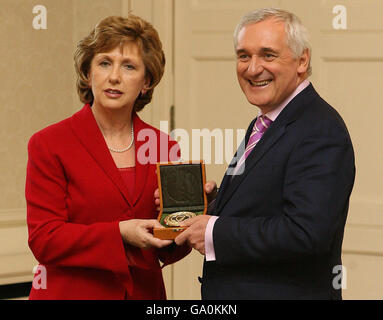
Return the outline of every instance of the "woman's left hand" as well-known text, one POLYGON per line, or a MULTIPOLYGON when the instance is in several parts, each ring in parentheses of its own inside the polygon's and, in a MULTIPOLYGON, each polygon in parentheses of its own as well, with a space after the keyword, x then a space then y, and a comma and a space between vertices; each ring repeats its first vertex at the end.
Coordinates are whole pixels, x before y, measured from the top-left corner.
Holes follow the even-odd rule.
POLYGON ((130 220, 120 221, 119 223, 120 233, 125 244, 126 243, 143 249, 147 249, 151 247, 161 248, 169 245, 174 241, 170 240, 162 240, 154 237, 151 231, 154 228, 164 228, 157 220, 153 219, 132 219, 130 220))

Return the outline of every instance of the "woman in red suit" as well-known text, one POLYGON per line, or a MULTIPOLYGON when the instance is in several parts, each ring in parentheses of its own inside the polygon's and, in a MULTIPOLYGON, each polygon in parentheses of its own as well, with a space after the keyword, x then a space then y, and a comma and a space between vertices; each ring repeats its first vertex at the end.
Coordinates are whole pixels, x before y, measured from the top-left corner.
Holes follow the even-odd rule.
POLYGON ((157 213, 153 195, 157 185, 155 166, 156 161, 176 160, 179 152, 178 145, 165 134, 142 121, 136 113, 151 101, 154 88, 159 82, 163 74, 165 60, 158 34, 150 24, 138 17, 130 15, 126 18, 109 17, 101 21, 90 34, 79 43, 75 56, 75 64, 78 77, 77 86, 80 99, 86 105, 71 117, 38 132, 31 137, 28 148, 29 154, 26 185, 27 219, 29 234, 29 245, 41 268, 45 270, 46 286, 32 286, 30 299, 166 299, 160 261, 165 265, 178 261, 190 252, 190 247, 177 247, 169 241, 154 238, 151 233, 152 228, 161 226, 156 219, 157 213))

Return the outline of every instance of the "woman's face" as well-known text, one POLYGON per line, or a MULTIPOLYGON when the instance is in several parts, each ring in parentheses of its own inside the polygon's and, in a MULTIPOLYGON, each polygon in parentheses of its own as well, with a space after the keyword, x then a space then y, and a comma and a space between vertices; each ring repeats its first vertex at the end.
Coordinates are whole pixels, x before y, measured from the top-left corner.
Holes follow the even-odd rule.
POLYGON ((98 53, 92 59, 89 77, 89 82, 94 98, 93 107, 97 108, 118 109, 126 108, 132 110, 135 101, 140 93, 145 94, 149 87, 150 81, 145 75, 145 66, 138 47, 135 43, 130 42, 123 45, 122 47, 118 46, 108 52, 98 53))

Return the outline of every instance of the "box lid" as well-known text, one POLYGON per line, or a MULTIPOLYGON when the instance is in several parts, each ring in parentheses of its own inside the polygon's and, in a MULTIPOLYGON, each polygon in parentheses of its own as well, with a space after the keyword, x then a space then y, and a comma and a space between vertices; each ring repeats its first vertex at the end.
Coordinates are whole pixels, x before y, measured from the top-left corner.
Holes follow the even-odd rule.
POLYGON ((203 180, 203 172, 201 163, 189 163, 187 164, 172 164, 160 165, 157 167, 159 171, 161 182, 162 208, 164 213, 179 211, 203 211, 205 207, 205 202, 203 188, 204 183, 203 180))

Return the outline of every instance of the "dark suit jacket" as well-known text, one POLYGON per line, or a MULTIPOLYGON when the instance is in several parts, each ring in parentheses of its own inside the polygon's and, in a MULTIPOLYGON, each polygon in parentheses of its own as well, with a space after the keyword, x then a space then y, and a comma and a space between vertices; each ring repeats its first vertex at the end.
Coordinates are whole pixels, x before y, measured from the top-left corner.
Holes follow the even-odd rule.
MULTIPOLYGON (((204 263, 202 286, 202 299, 338 299, 342 297, 339 288, 339 267, 341 263, 341 249, 350 196, 354 181, 355 171, 353 147, 346 127, 340 115, 320 97, 311 84, 287 105, 267 131, 247 159, 244 173, 234 177, 231 181, 231 176, 225 175, 216 200, 215 212, 219 217, 214 226, 213 237, 216 261, 204 263)), ((247 142, 254 120, 250 125, 245 138, 247 142)))
POLYGON ((176 142, 172 141, 167 145, 169 137, 165 134, 143 122, 135 113, 133 119, 135 134, 136 162, 136 180, 134 196, 130 196, 129 192, 111 156, 89 106, 89 104, 69 118, 46 128, 33 135, 29 143, 29 156, 26 185, 27 219, 29 234, 29 245, 38 262, 46 268, 47 289, 33 286, 30 295, 31 299, 143 299, 166 299, 159 259, 166 264, 174 262, 186 255, 191 249, 184 247, 173 248, 159 250, 155 249, 142 250, 123 243, 119 229, 119 221, 136 218, 143 219, 154 219, 158 217, 154 202, 154 191, 157 187, 157 179, 155 165, 156 160, 167 161, 169 152, 176 142), (137 150, 142 150, 152 154, 153 163, 143 165, 137 158, 137 150), (145 129, 149 138, 144 139, 145 129))

